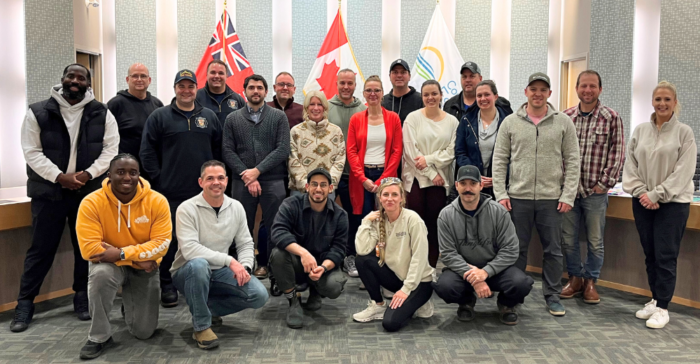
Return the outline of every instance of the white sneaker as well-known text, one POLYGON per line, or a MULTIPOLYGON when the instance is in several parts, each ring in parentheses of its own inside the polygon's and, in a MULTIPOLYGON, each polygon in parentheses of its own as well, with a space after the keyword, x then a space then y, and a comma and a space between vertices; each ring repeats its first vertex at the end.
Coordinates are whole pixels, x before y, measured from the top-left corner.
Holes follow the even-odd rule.
POLYGON ((653 299, 650 302, 646 303, 643 309, 637 311, 636 313, 636 317, 640 319, 647 320, 652 317, 652 316, 658 309, 656 305, 657 301, 653 299))
POLYGON ((384 305, 378 305, 374 300, 370 300, 368 304, 366 309, 353 315, 353 319, 358 322, 368 322, 376 320, 382 320, 387 307, 387 303, 385 301, 384 305))
POLYGON ((382 296, 387 299, 392 299, 394 295, 394 292, 392 292, 389 290, 383 287, 381 287, 382 296))
POLYGON ((432 300, 428 300, 428 302, 422 306, 414 313, 413 317, 422 318, 429 318, 433 316, 434 312, 434 306, 432 302, 432 300))
POLYGON ((669 318, 668 310, 659 308, 657 310, 646 322, 646 326, 650 328, 659 329, 663 328, 669 321, 670 317, 669 318))
POLYGON ((355 256, 347 256, 344 260, 343 269, 346 273, 347 272, 350 277, 359 277, 359 274, 357 270, 355 260, 355 256))

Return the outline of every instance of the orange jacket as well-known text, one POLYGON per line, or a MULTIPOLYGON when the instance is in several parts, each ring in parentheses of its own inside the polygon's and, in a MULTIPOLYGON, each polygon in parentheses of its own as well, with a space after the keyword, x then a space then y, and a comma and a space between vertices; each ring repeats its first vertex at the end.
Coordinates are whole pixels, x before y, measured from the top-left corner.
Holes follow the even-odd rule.
POLYGON ((76 229, 79 244, 83 259, 88 260, 90 256, 103 252, 102 242, 124 250, 125 260, 120 260, 114 263, 119 266, 127 265, 131 266, 133 261, 160 261, 167 251, 171 241, 172 227, 169 204, 164 196, 150 188, 150 183, 141 177, 136 194, 128 204, 122 204, 113 193, 108 178, 103 181, 102 188, 88 195, 81 203, 78 213, 76 229))

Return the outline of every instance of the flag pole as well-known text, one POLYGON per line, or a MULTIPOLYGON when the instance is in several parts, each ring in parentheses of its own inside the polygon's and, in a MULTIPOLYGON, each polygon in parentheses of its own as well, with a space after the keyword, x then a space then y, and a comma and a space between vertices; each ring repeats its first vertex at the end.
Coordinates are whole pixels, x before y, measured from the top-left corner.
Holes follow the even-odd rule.
MULTIPOLYGON (((221 41, 222 45, 221 58, 227 65, 228 61, 226 57, 226 42, 227 28, 228 22, 225 16, 226 15, 230 16, 227 11, 227 0, 224 0, 224 8, 221 21, 222 25, 222 34, 221 41)), ((228 69, 227 72, 228 74, 228 69)))
MULTIPOLYGON (((343 27, 343 31, 346 32, 346 36, 347 38, 347 33, 346 31, 344 22, 342 20, 342 11, 341 13, 342 5, 342 0, 338 0, 338 14, 341 24, 342 22, 343 27)), ((342 65, 341 59, 342 53, 343 52, 338 51, 338 64, 339 66, 342 65)))

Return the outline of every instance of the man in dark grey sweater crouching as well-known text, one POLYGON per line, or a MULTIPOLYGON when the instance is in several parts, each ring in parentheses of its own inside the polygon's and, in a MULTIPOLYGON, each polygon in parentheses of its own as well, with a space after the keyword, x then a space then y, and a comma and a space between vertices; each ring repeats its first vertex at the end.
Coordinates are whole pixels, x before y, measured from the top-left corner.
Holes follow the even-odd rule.
POLYGON ((460 196, 441 211, 438 220, 438 236, 442 261, 446 267, 437 281, 433 285, 435 292, 447 303, 459 303, 457 314, 459 321, 471 321, 475 318, 474 307, 477 298, 489 297, 492 291, 500 291, 497 301, 500 313, 501 322, 508 325, 518 324, 518 316, 514 306, 522 302, 531 290, 534 280, 519 269, 514 266, 519 254, 519 244, 515 229, 508 212, 488 195, 480 193, 482 189, 481 176, 478 168, 467 164, 459 169, 455 186, 460 196))

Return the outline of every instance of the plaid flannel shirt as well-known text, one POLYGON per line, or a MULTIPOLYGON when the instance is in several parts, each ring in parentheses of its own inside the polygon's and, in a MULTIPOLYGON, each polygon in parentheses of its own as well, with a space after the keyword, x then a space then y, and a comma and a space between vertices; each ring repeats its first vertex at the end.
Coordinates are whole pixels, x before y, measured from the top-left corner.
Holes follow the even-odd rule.
POLYGON ((609 189, 615 186, 621 172, 624 155, 624 131, 622 121, 618 113, 598 101, 597 107, 587 116, 583 116, 578 105, 564 111, 572 120, 576 128, 579 144, 581 161, 580 165, 581 171, 577 195, 583 198, 593 195, 593 189, 596 185, 602 189, 609 189))

